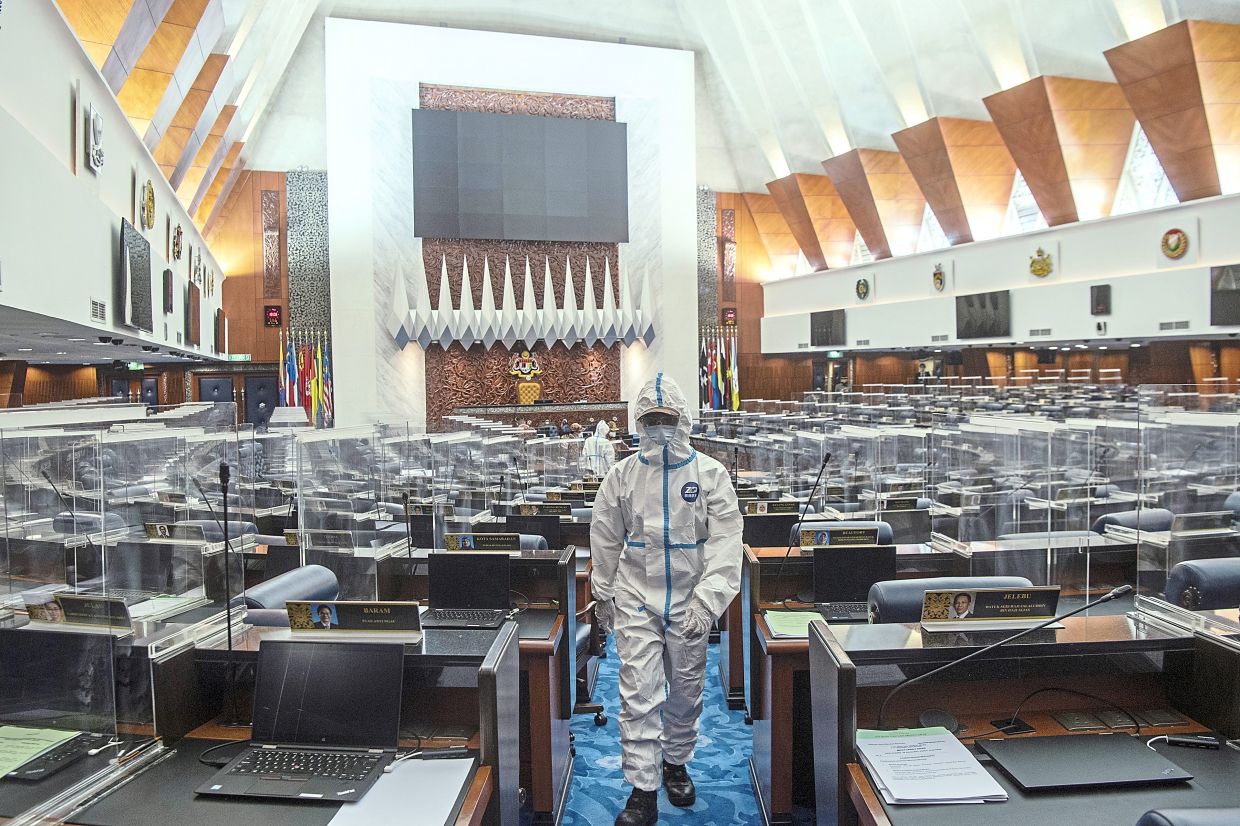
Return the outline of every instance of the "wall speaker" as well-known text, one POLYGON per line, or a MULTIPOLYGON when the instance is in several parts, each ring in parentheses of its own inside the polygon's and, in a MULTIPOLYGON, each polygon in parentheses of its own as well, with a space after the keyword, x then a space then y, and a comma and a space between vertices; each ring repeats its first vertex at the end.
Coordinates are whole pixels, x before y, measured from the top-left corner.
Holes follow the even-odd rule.
POLYGON ((1111 315, 1111 285, 1105 284, 1091 286, 1090 302, 1091 314, 1096 316, 1111 315))

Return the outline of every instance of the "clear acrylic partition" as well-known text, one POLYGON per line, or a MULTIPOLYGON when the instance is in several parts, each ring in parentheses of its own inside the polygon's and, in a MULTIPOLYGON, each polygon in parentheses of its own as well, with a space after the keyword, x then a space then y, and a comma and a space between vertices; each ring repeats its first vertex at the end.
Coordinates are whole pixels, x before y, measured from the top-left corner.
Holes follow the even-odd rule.
MULTIPOLYGON (((445 531, 456 532, 467 530, 473 518, 482 514, 487 506, 483 457, 483 441, 480 435, 466 431, 433 434, 429 441, 432 458, 432 487, 434 500, 451 511, 451 517, 445 517, 445 531)), ((437 547, 442 547, 442 532, 435 536, 437 547)))
MULTIPOLYGON (((104 478, 119 471, 95 433, 32 430, 0 430, 0 470, 3 474, 2 502, 4 535, 0 539, 0 725, 21 727, 22 754, 29 759, 44 749, 77 736, 90 737, 99 747, 114 741, 123 721, 127 737, 146 738, 153 732, 148 714, 132 714, 126 709, 127 689, 118 683, 119 662, 128 658, 134 636, 129 621, 88 598, 101 595, 109 588, 108 551, 129 532, 122 516, 108 512, 104 478), (94 613, 101 625, 84 624, 86 613, 94 613)), ((113 752, 90 758, 96 771, 106 768, 113 752)))
MULTIPOLYGON (((1196 386, 1148 386, 1139 388, 1138 428, 1141 453, 1139 489, 1144 510, 1141 523, 1127 532, 1138 545, 1138 589, 1143 600, 1165 601, 1190 608, 1218 608, 1201 602, 1209 597, 1193 587, 1186 568, 1177 569, 1177 564, 1194 560, 1240 556, 1240 535, 1237 531, 1231 497, 1240 482, 1240 413, 1235 412, 1232 398, 1222 393, 1200 391, 1196 386)), ((1124 526, 1111 526, 1106 531, 1117 535, 1125 533, 1124 526)))

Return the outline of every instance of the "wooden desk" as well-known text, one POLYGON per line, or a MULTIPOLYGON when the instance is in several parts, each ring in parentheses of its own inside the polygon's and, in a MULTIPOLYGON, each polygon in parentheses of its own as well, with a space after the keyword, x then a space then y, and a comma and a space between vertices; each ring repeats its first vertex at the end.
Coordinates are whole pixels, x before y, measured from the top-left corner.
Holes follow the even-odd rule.
MULTIPOLYGON (((1063 630, 1046 630, 899 693, 888 706, 886 725, 913 725, 920 709, 939 707, 954 713, 965 727, 960 738, 968 744, 974 737, 1001 738, 992 721, 1009 718, 1016 708, 1035 731, 1018 737, 1089 736, 1097 732, 1068 732, 1052 716, 1058 711, 1110 708, 1092 698, 1054 690, 1033 694, 1040 689, 1077 689, 1133 711, 1174 707, 1188 719, 1186 725, 1143 729, 1142 736, 1215 730, 1233 738, 1240 734, 1237 718, 1240 648, 1205 634, 1194 635, 1139 615, 1095 615, 1069 618, 1063 630)), ((1234 779, 1240 764, 1228 769, 1226 788, 1213 796, 1208 792, 1211 765, 1203 764, 1197 782, 1181 787, 1024 795, 993 768, 992 773, 1009 792, 1009 802, 978 807, 941 807, 931 816, 927 807, 890 807, 882 803, 855 756, 856 728, 875 728, 878 709, 891 689, 902 680, 1004 638, 1003 632, 923 633, 918 625, 841 626, 811 623, 809 637, 817 823, 829 826, 854 822, 883 826, 949 821, 960 826, 1016 820, 1026 822, 1065 822, 1064 801, 1092 822, 1130 826, 1148 809, 1157 806, 1213 806, 1221 799, 1235 806, 1234 779)), ((1191 749, 1172 749, 1163 753, 1176 763, 1198 760, 1191 749)), ((1240 761, 1240 755, 1226 748, 1206 753, 1240 761)))
POLYGON ((518 615, 518 625, 523 628, 519 646, 522 683, 521 700, 521 784, 528 792, 534 815, 534 824, 558 823, 562 817, 570 784, 574 759, 569 740, 569 718, 563 712, 560 648, 574 643, 566 638, 566 622, 560 613, 543 611, 532 615, 518 615), (548 619, 551 629, 539 636, 548 619))

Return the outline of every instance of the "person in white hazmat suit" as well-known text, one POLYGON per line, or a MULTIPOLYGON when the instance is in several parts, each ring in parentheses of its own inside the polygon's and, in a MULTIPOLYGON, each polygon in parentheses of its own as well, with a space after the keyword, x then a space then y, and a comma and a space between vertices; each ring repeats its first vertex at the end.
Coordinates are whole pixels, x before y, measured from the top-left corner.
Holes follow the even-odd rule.
POLYGON ((596 619, 604 630, 614 629, 620 662, 619 684, 622 706, 619 716, 624 777, 634 788, 616 826, 640 826, 657 823, 657 791, 661 782, 673 806, 692 806, 697 796, 685 765, 692 759, 701 711, 709 629, 738 593, 741 574, 743 521, 729 474, 719 462, 690 448, 690 410, 679 387, 661 373, 643 387, 635 404, 640 450, 616 464, 606 476, 596 496, 591 523, 592 589, 597 602, 596 619))
POLYGON ((603 477, 615 463, 615 450, 609 438, 610 427, 605 421, 599 421, 593 435, 586 438, 583 444, 579 462, 580 469, 588 476, 599 478, 603 477))

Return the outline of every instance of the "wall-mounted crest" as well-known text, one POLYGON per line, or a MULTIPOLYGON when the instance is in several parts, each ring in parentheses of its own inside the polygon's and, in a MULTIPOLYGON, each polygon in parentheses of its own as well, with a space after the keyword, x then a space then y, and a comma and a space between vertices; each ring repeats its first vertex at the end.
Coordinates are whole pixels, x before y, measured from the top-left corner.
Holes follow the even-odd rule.
POLYGON ((102 116, 91 103, 88 107, 86 152, 86 166, 96 173, 102 170, 104 164, 103 133, 103 121, 102 116))
POLYGON ((855 285, 855 292, 858 299, 864 301, 869 297, 871 289, 869 281, 863 277, 862 279, 858 279, 855 285))
POLYGON ((1054 268, 1052 256, 1039 246, 1034 255, 1030 257, 1029 272, 1036 277, 1042 278, 1047 276, 1052 273, 1054 268))
POLYGON ((1187 254, 1189 247, 1189 238, 1186 232, 1178 228, 1172 228, 1163 234, 1160 244, 1161 252, 1166 258, 1174 260, 1181 259, 1187 254))
POLYGON ((183 231, 182 227, 179 223, 175 229, 173 236, 172 249, 172 256, 174 260, 181 260, 183 251, 183 231))
POLYGON ((140 221, 143 229, 153 229, 155 220, 155 195, 152 181, 148 179, 141 189, 140 204, 140 221))
POLYGON ((946 279, 945 273, 941 263, 936 263, 932 275, 932 283, 936 292, 941 292, 945 289, 946 279))

